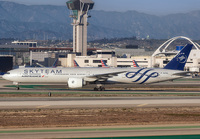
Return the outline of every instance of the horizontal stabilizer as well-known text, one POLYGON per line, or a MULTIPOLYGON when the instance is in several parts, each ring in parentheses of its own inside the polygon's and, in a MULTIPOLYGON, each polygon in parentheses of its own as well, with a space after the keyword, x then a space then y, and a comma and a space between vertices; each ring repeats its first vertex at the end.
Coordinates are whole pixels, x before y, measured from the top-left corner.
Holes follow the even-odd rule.
POLYGON ((189 72, 179 72, 181 73, 176 73, 172 75, 181 76, 191 76, 189 74, 191 73, 189 72))

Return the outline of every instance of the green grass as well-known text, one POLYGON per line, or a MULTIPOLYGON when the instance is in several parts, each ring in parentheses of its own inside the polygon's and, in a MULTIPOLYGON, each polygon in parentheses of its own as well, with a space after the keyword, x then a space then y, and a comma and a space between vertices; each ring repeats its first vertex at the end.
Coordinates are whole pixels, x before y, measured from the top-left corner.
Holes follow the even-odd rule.
MULTIPOLYGON (((20 88, 26 88, 35 89, 48 88, 51 86, 49 85, 19 85, 20 88)), ((4 87, 16 88, 16 85, 7 85, 4 87)))
POLYGON ((170 127, 141 127, 125 128, 98 128, 94 129, 96 128, 90 129, 59 129, 53 130, 55 129, 34 130, 15 130, 1 131, 0 129, 0 133, 16 133, 31 132, 59 132, 64 131, 68 132, 75 131, 110 131, 125 130, 150 130, 165 129, 186 129, 199 128, 200 130, 200 126, 172 126, 170 127))
MULTIPOLYGON (((97 138, 75 138, 78 139, 199 139, 200 137, 200 135, 177 135, 171 136, 167 135, 169 136, 145 136, 141 137, 143 136, 137 137, 111 137, 97 138)), ((69 137, 68 139, 70 139, 69 137)))
MULTIPOLYGON (((167 91, 161 89, 162 93, 158 92, 157 94, 156 91, 156 90, 151 93, 151 90, 148 91, 148 90, 143 93, 144 91, 143 92, 135 90, 131 90, 117 91, 112 91, 114 90, 108 91, 87 91, 88 89, 75 90, 68 90, 64 88, 50 88, 53 86, 47 85, 21 85, 18 87, 28 89, 35 89, 32 91, 30 92, 20 92, 20 89, 19 91, 7 92, 0 92, 0 94, 46 94, 49 92, 51 92, 53 94, 72 94, 89 95, 124 95, 141 96, 200 96, 200 92, 194 93, 187 93, 189 92, 183 93, 185 92, 177 93, 169 93, 171 92, 164 93, 167 91), (37 90, 38 89, 42 89, 45 91, 33 91, 35 90, 37 90)), ((8 85, 4 87, 16 88, 15 87, 17 86, 13 85, 8 85)))
POLYGON ((173 126, 169 127, 141 127, 125 128, 101 128, 85 129, 55 129, 54 131, 54 129, 32 130, 13 130, 1 131, 0 129, 0 134, 3 133, 29 133, 27 132, 31 133, 36 132, 42 133, 40 132, 65 132, 80 131, 110 131, 125 130, 150 130, 165 129, 163 130, 168 129, 191 129, 192 131, 192 128, 199 128, 200 130, 200 126, 173 126))

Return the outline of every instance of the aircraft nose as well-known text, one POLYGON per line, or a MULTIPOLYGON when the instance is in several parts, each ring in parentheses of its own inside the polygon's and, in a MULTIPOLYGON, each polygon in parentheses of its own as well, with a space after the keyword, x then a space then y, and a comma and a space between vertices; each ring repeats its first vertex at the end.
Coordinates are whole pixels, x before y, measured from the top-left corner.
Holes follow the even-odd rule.
POLYGON ((9 74, 5 74, 1 77, 4 79, 7 80, 11 79, 10 78, 9 74))
POLYGON ((7 79, 7 75, 5 73, 2 77, 3 79, 7 79))

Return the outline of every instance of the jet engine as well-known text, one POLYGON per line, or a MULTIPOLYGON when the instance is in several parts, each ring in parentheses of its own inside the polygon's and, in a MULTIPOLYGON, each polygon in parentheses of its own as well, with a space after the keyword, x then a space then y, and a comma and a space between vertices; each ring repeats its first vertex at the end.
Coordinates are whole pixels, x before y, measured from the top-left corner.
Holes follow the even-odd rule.
POLYGON ((68 83, 68 87, 71 88, 82 88, 84 84, 84 82, 82 78, 69 78, 68 83))

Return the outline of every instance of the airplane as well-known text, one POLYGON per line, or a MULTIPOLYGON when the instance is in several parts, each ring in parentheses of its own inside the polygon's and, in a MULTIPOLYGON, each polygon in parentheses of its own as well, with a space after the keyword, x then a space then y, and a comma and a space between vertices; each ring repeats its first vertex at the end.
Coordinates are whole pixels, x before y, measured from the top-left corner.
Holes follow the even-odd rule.
POLYGON ((58 59, 56 59, 52 66, 54 68, 56 68, 58 64, 58 59))
MULTIPOLYGON (((105 62, 105 61, 101 59, 101 63, 103 68, 109 68, 109 67, 105 62)), ((75 61, 77 60, 74 60, 74 67, 77 67, 75 68, 79 67, 80 68, 79 64, 75 61)))
POLYGON ((11 81, 16 85, 19 90, 19 84, 22 83, 63 83, 67 84, 69 88, 81 88, 88 84, 97 84, 97 87, 94 88, 95 91, 104 91, 105 89, 104 84, 115 83, 141 84, 147 84, 167 81, 181 78, 185 77, 188 73, 187 71, 183 71, 189 55, 191 51, 193 44, 187 44, 164 68, 143 68, 139 67, 133 68, 116 68, 112 67, 108 68, 58 68, 60 67, 54 68, 25 68, 15 69, 7 72, 3 77, 5 79, 11 81))
POLYGON ((101 59, 102 68, 109 68, 109 67, 104 60, 101 59))
POLYGON ((133 67, 139 67, 139 66, 135 60, 133 60, 133 67))
MULTIPOLYGON (((105 68, 109 68, 109 67, 104 60, 101 59, 102 67, 105 68)), ((133 60, 133 67, 139 67, 139 66, 135 60, 133 60)))
MULTIPOLYGON (((105 62, 105 61, 101 59, 101 63, 103 68, 109 68, 109 67, 105 62)), ((74 60, 74 67, 79 67, 80 68, 79 64, 75 61, 77 60, 74 60)))
POLYGON ((74 60, 74 67, 77 67, 75 68, 80 67, 78 63, 77 64, 76 60, 74 60))
MULTIPOLYGON (((56 59, 52 66, 52 68, 56 68, 58 64, 58 59, 56 59)), ((36 65, 37 65, 44 68, 45 66, 39 63, 36 63, 36 65)))

